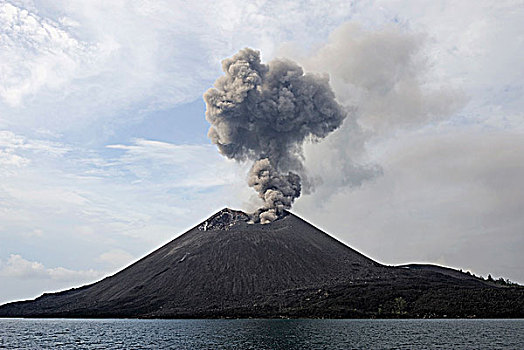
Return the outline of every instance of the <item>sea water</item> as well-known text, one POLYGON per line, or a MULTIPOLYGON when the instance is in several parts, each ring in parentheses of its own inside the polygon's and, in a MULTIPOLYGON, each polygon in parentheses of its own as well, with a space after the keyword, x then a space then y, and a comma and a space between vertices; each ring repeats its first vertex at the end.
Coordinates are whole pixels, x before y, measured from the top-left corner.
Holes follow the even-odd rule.
POLYGON ((524 349, 524 320, 362 320, 332 320, 310 319, 287 320, 271 319, 225 320, 159 320, 103 319, 97 320, 75 319, 0 319, 0 348, 11 349, 227 349, 410 349, 524 349))

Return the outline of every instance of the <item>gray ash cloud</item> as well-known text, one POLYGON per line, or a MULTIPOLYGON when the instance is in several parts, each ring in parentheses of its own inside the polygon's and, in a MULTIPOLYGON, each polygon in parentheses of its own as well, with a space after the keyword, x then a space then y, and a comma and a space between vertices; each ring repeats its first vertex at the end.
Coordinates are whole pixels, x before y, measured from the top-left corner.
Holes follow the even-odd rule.
POLYGON ((328 76, 303 72, 302 68, 294 62, 286 59, 275 59, 266 64, 260 61, 260 52, 246 47, 233 56, 222 61, 222 68, 225 74, 217 79, 213 87, 204 94, 206 105, 206 119, 211 125, 208 136, 224 156, 239 161, 253 160, 254 163, 249 173, 248 184, 256 190, 263 201, 263 206, 254 213, 254 222, 268 223, 280 217, 284 210, 290 208, 294 200, 300 196, 304 174, 302 145, 305 140, 319 141, 341 125, 346 116, 345 110, 336 102, 334 94, 330 87, 328 76))

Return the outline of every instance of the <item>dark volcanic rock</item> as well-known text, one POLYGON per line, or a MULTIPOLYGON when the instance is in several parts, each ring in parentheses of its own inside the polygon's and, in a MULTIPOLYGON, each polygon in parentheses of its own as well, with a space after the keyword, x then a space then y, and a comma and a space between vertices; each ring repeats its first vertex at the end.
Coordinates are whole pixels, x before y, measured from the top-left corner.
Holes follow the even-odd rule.
POLYGON ((198 229, 202 231, 213 230, 228 230, 237 223, 250 221, 250 217, 245 213, 241 211, 234 210, 227 208, 225 208, 214 215, 204 222, 198 226, 198 229))
POLYGON ((390 267, 379 264, 345 245, 294 215, 289 213, 281 219, 265 225, 250 223, 248 215, 240 211, 224 209, 199 225, 120 272, 93 284, 59 293, 45 294, 33 301, 15 302, 0 307, 0 316, 15 317, 307 317, 404 317, 442 316, 524 317, 524 289, 520 287, 501 287, 455 270, 429 265, 410 265, 399 267, 390 267))

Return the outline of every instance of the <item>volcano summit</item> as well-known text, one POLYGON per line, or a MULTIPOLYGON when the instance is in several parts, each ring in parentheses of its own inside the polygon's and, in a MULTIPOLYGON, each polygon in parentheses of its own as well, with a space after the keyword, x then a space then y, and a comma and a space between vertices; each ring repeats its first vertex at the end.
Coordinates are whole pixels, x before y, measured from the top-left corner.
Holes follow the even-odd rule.
POLYGON ((226 208, 125 269, 96 283, 61 292, 43 295, 35 300, 10 303, 0 307, 0 317, 107 317, 176 318, 199 317, 207 318, 230 317, 524 317, 524 287, 500 285, 451 269, 432 265, 408 265, 396 267, 382 265, 352 249, 293 214, 286 211, 283 217, 268 224, 252 223, 248 214, 226 208))

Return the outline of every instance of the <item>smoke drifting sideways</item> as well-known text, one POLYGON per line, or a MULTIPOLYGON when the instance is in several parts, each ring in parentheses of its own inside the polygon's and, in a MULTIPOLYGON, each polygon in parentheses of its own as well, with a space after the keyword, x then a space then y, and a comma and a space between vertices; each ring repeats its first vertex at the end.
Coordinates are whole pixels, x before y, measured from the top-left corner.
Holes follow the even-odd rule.
POLYGON ((337 102, 330 86, 328 76, 304 72, 302 68, 294 62, 286 59, 275 59, 266 64, 261 62, 260 52, 246 47, 233 56, 222 61, 222 68, 225 74, 216 80, 213 88, 209 89, 204 95, 206 106, 206 119, 211 125, 208 136, 223 156, 241 162, 250 160, 254 162, 248 176, 248 185, 256 190, 263 201, 262 207, 252 214, 253 221, 263 224, 271 222, 282 216, 285 209, 290 209, 295 199, 299 197, 304 186, 305 171, 303 164, 304 159, 302 147, 305 140, 319 141, 338 128, 346 118, 347 112, 337 102))

